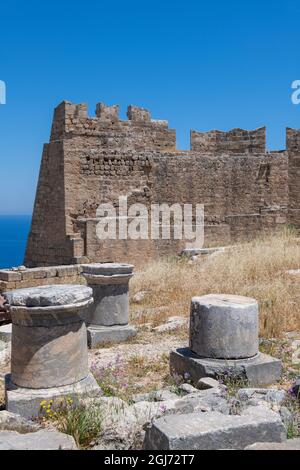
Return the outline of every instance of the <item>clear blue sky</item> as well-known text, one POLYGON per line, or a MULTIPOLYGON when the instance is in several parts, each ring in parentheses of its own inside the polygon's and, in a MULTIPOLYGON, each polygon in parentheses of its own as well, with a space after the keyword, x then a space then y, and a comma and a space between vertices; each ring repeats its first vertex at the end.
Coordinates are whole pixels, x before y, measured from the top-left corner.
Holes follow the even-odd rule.
POLYGON ((89 113, 93 115, 96 102, 103 101, 108 104, 120 103, 123 118, 128 104, 140 105, 150 109, 154 118, 168 119, 170 126, 176 128, 178 148, 189 148, 189 129, 207 130, 216 128, 226 130, 235 127, 254 128, 264 125, 268 126, 268 145, 270 149, 282 149, 285 145, 285 126, 300 127, 300 107, 291 103, 291 82, 300 78, 299 46, 300 42, 300 2, 295 0, 275 1, 221 1, 205 2, 194 0, 84 1, 17 1, 1 2, 0 13, 0 80, 5 80, 7 87, 7 105, 0 105, 0 157, 1 161, 0 214, 23 214, 31 212, 33 203, 43 142, 48 140, 53 109, 62 99, 89 103, 89 113))

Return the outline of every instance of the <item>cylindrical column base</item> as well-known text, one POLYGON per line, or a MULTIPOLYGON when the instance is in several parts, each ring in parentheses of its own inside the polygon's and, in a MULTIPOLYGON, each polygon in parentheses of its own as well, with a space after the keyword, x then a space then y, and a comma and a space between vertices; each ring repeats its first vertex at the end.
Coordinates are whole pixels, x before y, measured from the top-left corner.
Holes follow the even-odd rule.
POLYGON ((20 387, 35 389, 58 387, 72 384, 85 378, 89 375, 87 352, 87 335, 86 326, 83 320, 84 311, 93 303, 92 290, 86 286, 58 285, 16 290, 6 294, 11 306, 12 324, 12 344, 11 377, 12 382, 20 387))
POLYGON ((240 296, 230 295, 212 294, 200 297, 194 297, 191 302, 190 325, 190 349, 200 357, 216 359, 230 359, 249 358, 255 356, 258 352, 258 305, 255 299, 240 296))
POLYGON ((92 326, 104 326, 106 327, 118 325, 127 325, 129 320, 129 281, 133 275, 133 266, 128 264, 108 263, 82 265, 83 272, 82 273, 86 279, 88 284, 93 289, 94 304, 90 307, 89 318, 89 324, 92 326))

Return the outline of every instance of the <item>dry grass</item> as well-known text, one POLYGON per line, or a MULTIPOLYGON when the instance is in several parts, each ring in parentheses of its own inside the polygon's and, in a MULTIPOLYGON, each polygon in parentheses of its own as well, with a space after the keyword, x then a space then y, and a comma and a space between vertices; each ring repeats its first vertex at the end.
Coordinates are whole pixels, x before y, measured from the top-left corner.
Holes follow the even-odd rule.
POLYGON ((154 261, 145 266, 144 271, 136 274, 131 283, 131 291, 132 295, 139 291, 149 291, 141 305, 131 304, 132 321, 138 324, 149 322, 156 324, 160 323, 170 316, 179 315, 188 316, 191 297, 211 293, 228 293, 248 296, 256 298, 260 305, 260 335, 266 337, 279 337, 283 332, 300 329, 300 285, 299 276, 287 275, 286 270, 300 268, 300 239, 287 230, 280 235, 266 237, 228 249, 224 252, 194 264, 189 264, 186 260, 178 259, 154 261))

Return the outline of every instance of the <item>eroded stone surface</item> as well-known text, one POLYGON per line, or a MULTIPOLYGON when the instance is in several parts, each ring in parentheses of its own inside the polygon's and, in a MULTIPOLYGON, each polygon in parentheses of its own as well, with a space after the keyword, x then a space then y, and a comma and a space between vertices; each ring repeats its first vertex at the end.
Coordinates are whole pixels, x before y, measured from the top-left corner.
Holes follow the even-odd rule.
POLYGON ((136 336, 137 332, 134 326, 130 325, 124 325, 102 326, 96 326, 92 325, 87 328, 88 340, 88 344, 90 348, 97 348, 97 347, 107 343, 120 343, 128 340, 136 336))
POLYGON ((82 322, 56 326, 52 325, 50 328, 42 326, 26 327, 17 325, 13 325, 13 335, 11 364, 12 382, 19 386, 22 387, 41 389, 68 385, 84 379, 89 374, 88 367, 87 336, 86 325, 82 322))
POLYGON ((53 430, 39 430, 39 431, 27 434, 21 434, 15 431, 0 431, 0 450, 76 450, 77 448, 73 437, 53 430))
POLYGON ((286 441, 281 443, 277 442, 258 442, 250 445, 245 448, 245 450, 300 450, 300 438, 296 438, 294 439, 290 439, 286 441))
POLYGON ((216 380, 210 377, 202 377, 197 383, 197 388, 201 390, 202 390, 219 387, 220 385, 220 383, 216 380))
MULTIPOLYGON (((103 326, 107 327, 119 325, 127 325, 129 316, 129 281, 132 276, 133 266, 127 264, 107 263, 99 264, 82 265, 83 275, 86 279, 88 284, 92 288, 93 292, 94 303, 90 307, 88 321, 91 327, 103 326)), ((97 334, 91 334, 91 339, 89 343, 92 347, 97 344, 100 344, 101 339, 93 341, 97 334)))
POLYGON ((201 357, 219 359, 232 359, 247 358, 255 356, 258 352, 258 305, 255 299, 234 295, 210 294, 205 296, 192 298, 191 304, 190 321, 190 349, 201 357))
POLYGON ((197 413, 165 416, 155 421, 146 433, 144 447, 148 450, 195 450, 238 449, 242 449, 258 440, 264 441, 283 442, 286 438, 286 432, 281 420, 277 413, 275 413, 263 407, 251 407, 243 412, 240 416, 236 415, 232 415, 228 416, 218 412, 204 413, 197 413))
POLYGON ((31 288, 20 289, 4 293, 11 306, 41 307, 54 306, 63 306, 73 304, 81 303, 91 299, 92 295, 92 289, 86 286, 80 285, 56 285, 42 286, 31 288))
POLYGON ((84 264, 80 267, 82 267, 82 272, 85 273, 95 275, 103 275, 110 276, 118 274, 128 274, 132 273, 134 266, 130 264, 120 263, 92 263, 90 264, 84 264))
POLYGON ((254 357, 249 359, 229 360, 224 360, 200 358, 188 348, 179 348, 170 352, 170 367, 171 373, 183 376, 187 374, 193 383, 197 384, 202 377, 211 377, 217 379, 225 374, 234 376, 242 379, 248 382, 250 386, 262 386, 274 383, 280 379, 282 371, 282 364, 280 360, 261 353, 254 357))
POLYGON ((68 397, 72 398, 74 402, 85 397, 89 397, 94 398, 102 394, 101 390, 94 377, 90 374, 84 379, 74 384, 65 386, 42 389, 33 389, 18 387, 11 382, 9 374, 6 377, 6 381, 5 385, 6 389, 6 410, 18 414, 25 418, 30 419, 39 415, 41 402, 45 400, 48 402, 51 400, 58 403, 65 398, 68 397))
POLYGON ((243 388, 238 390, 237 396, 240 400, 245 401, 249 400, 254 403, 258 401, 263 400, 270 403, 274 403, 279 405, 283 403, 287 397, 287 394, 285 390, 274 389, 254 388, 243 388))
POLYGON ((55 285, 16 290, 7 294, 11 305, 10 309, 12 317, 12 343, 11 370, 12 382, 17 386, 32 389, 42 389, 69 385, 81 380, 88 376, 87 334, 83 314, 92 302, 92 288, 80 285, 55 285))
POLYGON ((37 431, 40 427, 38 424, 32 421, 25 419, 18 414, 12 413, 8 411, 4 410, 0 412, 0 430, 5 430, 16 431, 20 433, 28 433, 37 431))

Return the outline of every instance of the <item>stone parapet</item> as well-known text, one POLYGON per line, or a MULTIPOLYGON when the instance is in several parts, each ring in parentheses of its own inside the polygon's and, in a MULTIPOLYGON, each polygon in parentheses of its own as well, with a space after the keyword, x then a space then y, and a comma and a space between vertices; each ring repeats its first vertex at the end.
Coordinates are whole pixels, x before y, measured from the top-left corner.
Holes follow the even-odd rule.
POLYGON ((0 269, 0 292, 10 291, 10 290, 41 286, 41 285, 62 284, 73 284, 82 282, 81 273, 82 269, 80 265, 63 265, 59 266, 55 266, 32 268, 26 268, 24 267, 8 269, 0 269))

